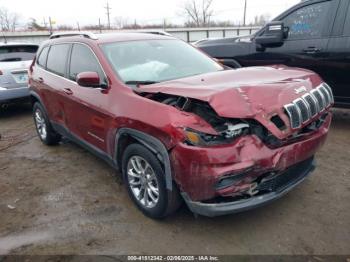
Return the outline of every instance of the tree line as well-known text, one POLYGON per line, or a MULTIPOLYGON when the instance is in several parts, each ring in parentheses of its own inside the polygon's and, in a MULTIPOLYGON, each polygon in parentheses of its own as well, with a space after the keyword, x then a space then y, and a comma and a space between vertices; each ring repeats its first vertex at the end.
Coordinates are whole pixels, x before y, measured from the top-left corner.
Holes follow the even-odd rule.
MULTIPOLYGON (((174 24, 164 19, 161 23, 143 24, 138 23, 137 20, 131 20, 120 16, 113 19, 111 25, 111 29, 131 29, 154 28, 166 28, 189 27, 221 27, 238 26, 242 24, 231 21, 223 21, 212 19, 215 15, 215 11, 213 7, 214 0, 187 0, 184 4, 177 16, 185 18, 184 24, 174 24)), ((20 15, 3 7, 0 10, 0 25, 1 31, 14 31, 19 27, 20 15)), ((100 23, 95 24, 80 26, 77 22, 76 26, 61 24, 55 25, 55 29, 60 30, 70 30, 79 29, 86 30, 100 30, 107 29, 108 26, 100 23)), ((30 18, 26 25, 21 27, 22 29, 29 30, 48 30, 52 29, 52 24, 45 21, 42 23, 38 22, 35 18, 30 18)), ((270 20, 270 16, 266 14, 261 15, 256 15, 253 21, 247 24, 250 25, 254 25, 261 26, 270 20)))

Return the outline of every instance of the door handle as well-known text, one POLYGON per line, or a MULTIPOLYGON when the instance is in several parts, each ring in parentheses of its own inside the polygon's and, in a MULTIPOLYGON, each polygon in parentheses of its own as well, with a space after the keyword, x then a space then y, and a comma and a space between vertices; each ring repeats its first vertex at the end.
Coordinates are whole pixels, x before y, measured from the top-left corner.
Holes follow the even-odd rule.
POLYGON ((44 83, 44 79, 41 77, 39 77, 38 80, 39 83, 44 83))
POLYGON ((69 88, 64 88, 63 90, 65 94, 70 95, 74 94, 73 93, 73 91, 69 88))
POLYGON ((319 53, 322 49, 321 48, 313 47, 307 47, 309 48, 303 49, 303 51, 304 53, 311 54, 319 53))

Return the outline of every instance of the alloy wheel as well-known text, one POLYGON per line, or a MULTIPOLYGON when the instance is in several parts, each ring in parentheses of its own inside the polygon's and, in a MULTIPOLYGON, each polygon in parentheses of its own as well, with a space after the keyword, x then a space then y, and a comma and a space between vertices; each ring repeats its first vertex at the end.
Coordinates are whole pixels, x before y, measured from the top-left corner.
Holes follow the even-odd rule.
POLYGON ((159 184, 155 173, 153 169, 149 163, 143 158, 139 156, 132 156, 129 160, 127 166, 127 175, 129 186, 133 194, 137 200, 142 206, 147 208, 151 208, 155 207, 159 200, 159 184))
POLYGON ((41 139, 44 140, 45 140, 47 136, 47 132, 46 123, 42 113, 41 110, 37 109, 35 112, 35 122, 37 130, 41 139))

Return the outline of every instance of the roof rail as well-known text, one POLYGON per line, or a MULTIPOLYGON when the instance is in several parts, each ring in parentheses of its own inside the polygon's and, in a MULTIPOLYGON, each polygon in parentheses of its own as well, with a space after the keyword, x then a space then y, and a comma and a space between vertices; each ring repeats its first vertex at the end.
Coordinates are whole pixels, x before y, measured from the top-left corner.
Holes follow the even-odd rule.
POLYGON ((152 31, 145 30, 147 31, 143 31, 139 30, 141 31, 137 31, 141 33, 146 33, 159 35, 168 36, 172 36, 172 35, 164 31, 159 30, 161 31, 154 30, 156 31, 150 30, 152 31))
POLYGON ((93 40, 97 40, 98 39, 96 35, 94 33, 81 31, 70 31, 68 32, 61 32, 52 34, 49 38, 50 39, 54 39, 63 37, 80 36, 88 38, 93 40))
POLYGON ((151 34, 167 36, 172 36, 172 35, 162 30, 153 29, 155 30, 149 29, 138 29, 134 30, 125 30, 118 32, 121 33, 136 33, 151 34))

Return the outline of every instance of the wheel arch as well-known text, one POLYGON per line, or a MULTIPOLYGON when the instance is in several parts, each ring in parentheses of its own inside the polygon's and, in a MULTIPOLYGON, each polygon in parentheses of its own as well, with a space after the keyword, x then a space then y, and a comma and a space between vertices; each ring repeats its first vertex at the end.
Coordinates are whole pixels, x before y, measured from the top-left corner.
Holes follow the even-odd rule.
POLYGON ((45 106, 42 100, 39 95, 35 92, 34 91, 30 91, 30 99, 32 106, 37 102, 39 102, 42 106, 46 112, 47 113, 46 107, 45 106))
POLYGON ((173 189, 172 180, 170 160, 167 148, 165 146, 160 140, 150 135, 140 131, 134 129, 128 128, 122 128, 118 130, 115 139, 115 147, 114 158, 120 170, 121 170, 122 166, 121 162, 122 156, 124 151, 128 145, 134 142, 138 143, 144 146, 148 149, 155 154, 158 159, 164 167, 165 178, 166 182, 166 188, 171 191, 173 189))

